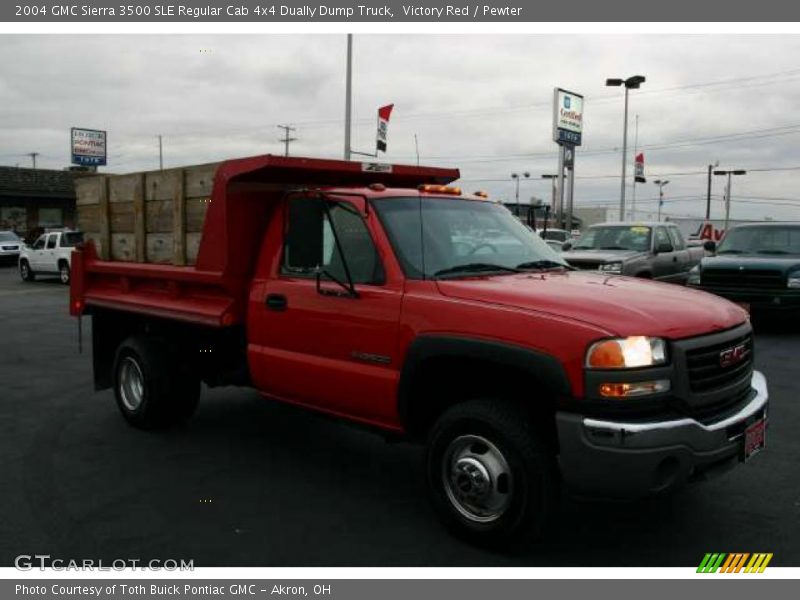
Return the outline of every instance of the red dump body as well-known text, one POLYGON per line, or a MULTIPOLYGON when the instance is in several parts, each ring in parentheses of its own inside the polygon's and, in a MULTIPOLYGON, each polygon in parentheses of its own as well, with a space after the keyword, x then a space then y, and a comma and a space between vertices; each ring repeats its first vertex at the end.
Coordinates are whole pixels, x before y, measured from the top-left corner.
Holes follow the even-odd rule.
POLYGON ((319 159, 283 157, 268 155, 226 161, 221 163, 215 175, 211 200, 206 217, 196 265, 180 266, 99 260, 91 242, 73 253, 70 311, 73 316, 79 316, 86 307, 108 308, 212 326, 228 326, 244 321, 249 286, 261 243, 271 212, 285 193, 292 190, 343 187, 369 194, 368 185, 380 183, 388 187, 413 188, 423 184, 447 184, 459 178, 458 169, 451 169, 319 159))

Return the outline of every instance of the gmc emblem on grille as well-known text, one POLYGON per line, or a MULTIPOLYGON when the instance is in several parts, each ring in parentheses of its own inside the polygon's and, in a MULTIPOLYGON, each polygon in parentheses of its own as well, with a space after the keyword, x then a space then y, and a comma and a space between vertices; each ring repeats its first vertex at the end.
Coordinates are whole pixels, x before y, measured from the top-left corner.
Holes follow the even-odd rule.
POLYGON ((719 359, 720 365, 723 369, 734 365, 744 360, 747 354, 747 349, 745 344, 742 344, 726 349, 720 352, 719 359))

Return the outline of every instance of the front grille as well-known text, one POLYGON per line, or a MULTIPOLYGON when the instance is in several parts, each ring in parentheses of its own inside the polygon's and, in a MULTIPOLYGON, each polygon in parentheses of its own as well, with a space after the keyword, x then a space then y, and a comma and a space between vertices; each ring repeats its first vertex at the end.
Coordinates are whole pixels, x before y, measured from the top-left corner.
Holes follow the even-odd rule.
POLYGON ((711 269, 707 268, 702 271, 701 278, 701 284, 705 286, 717 287, 753 288, 758 289, 785 288, 785 283, 783 273, 775 270, 755 269, 738 270, 728 269, 711 269))
POLYGON ((18 246, 2 246, 2 249, 5 251, 18 250, 18 246))
POLYGON ((687 351, 686 356, 691 391, 697 393, 710 392, 729 385, 751 375, 753 368, 753 348, 752 335, 748 334, 717 344, 687 351), (730 364, 724 364, 722 353, 726 350, 730 350, 741 347, 741 358, 730 364))

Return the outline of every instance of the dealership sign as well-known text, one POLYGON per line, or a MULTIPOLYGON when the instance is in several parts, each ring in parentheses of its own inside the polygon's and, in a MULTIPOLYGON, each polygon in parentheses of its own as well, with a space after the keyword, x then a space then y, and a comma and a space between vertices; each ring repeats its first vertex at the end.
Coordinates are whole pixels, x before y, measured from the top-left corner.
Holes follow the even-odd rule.
POLYGON ((107 136, 106 131, 95 130, 79 128, 71 128, 71 160, 72 164, 89 166, 103 166, 107 164, 107 136))
POLYGON ((553 121, 553 140, 560 144, 581 145, 583 122, 583 106, 584 100, 583 96, 560 88, 555 88, 554 92, 553 121))

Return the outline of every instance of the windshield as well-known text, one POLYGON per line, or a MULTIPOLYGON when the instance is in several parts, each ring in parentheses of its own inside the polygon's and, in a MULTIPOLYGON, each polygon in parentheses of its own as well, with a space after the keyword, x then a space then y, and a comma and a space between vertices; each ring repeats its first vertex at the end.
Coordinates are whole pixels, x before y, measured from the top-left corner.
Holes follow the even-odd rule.
POLYGON ((83 242, 83 232, 67 232, 62 234, 61 239, 61 247, 73 247, 78 244, 83 242))
POLYGON ((12 232, 0 232, 0 242, 19 242, 20 238, 16 234, 12 232))
POLYGON ((745 227, 733 228, 728 231, 717 248, 717 254, 761 254, 784 255, 800 255, 800 226, 767 226, 759 227, 747 226, 745 227))
POLYGON ((651 228, 644 226, 599 226, 589 228, 585 234, 578 239, 573 248, 577 250, 582 249, 628 250, 643 252, 649 251, 651 244, 651 228))
POLYGON ((477 273, 498 274, 540 269, 569 267, 541 238, 525 226, 501 205, 485 201, 475 201, 452 198, 417 197, 377 199, 372 201, 407 276, 413 278, 459 277, 477 273))

